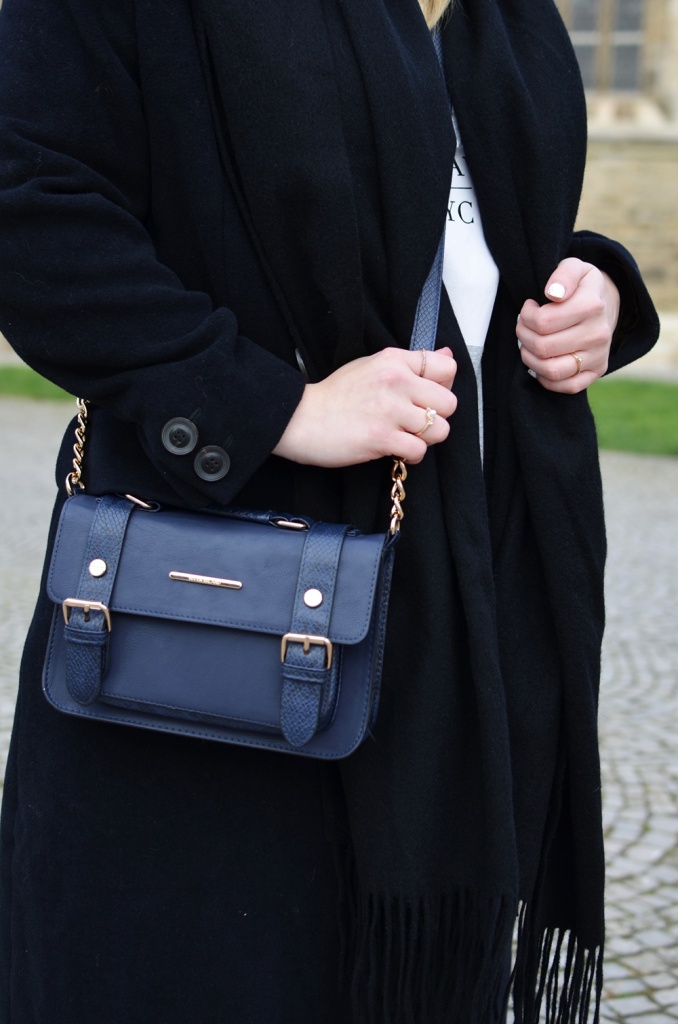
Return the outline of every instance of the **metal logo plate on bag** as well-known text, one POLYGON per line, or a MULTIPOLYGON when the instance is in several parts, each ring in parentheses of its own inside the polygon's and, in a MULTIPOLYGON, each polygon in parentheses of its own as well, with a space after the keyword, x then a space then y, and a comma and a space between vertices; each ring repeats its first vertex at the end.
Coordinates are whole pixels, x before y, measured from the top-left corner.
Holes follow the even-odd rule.
POLYGON ((238 590, 243 588, 243 584, 239 581, 187 573, 173 571, 168 574, 170 579, 177 581, 238 590))

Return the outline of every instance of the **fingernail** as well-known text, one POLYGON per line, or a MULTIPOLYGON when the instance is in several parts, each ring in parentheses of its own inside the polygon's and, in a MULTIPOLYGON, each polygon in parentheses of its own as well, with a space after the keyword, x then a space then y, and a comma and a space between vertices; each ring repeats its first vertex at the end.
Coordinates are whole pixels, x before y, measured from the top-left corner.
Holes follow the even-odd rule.
POLYGON ((548 295, 553 298, 561 299, 565 297, 566 291, 565 287, 561 284, 556 282, 551 284, 547 290, 548 295))
POLYGON ((533 369, 529 368, 528 367, 527 373, 532 377, 536 379, 537 378, 537 374, 533 369))

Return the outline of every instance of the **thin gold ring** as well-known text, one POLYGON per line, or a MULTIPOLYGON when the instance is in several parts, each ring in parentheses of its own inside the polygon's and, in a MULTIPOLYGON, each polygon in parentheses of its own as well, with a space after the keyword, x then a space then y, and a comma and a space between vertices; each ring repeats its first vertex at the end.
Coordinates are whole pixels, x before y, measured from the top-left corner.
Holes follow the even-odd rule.
POLYGON ((423 378, 425 374, 427 358, 427 350, 422 348, 421 352, 422 358, 420 371, 419 372, 419 376, 423 378))
POLYGON ((582 356, 574 352, 569 354, 575 359, 577 365, 577 369, 575 375, 581 374, 583 367, 583 360, 582 356))
POLYGON ((419 431, 415 433, 415 436, 422 436, 425 432, 433 423, 437 415, 437 411, 427 406, 425 410, 426 416, 426 423, 424 427, 419 431))

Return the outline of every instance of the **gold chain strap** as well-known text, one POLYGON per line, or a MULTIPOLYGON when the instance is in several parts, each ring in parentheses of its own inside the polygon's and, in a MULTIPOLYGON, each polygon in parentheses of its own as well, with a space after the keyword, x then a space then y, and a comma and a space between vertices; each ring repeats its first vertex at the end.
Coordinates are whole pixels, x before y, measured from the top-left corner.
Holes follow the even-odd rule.
MULTIPOLYGON (((83 461, 88 415, 86 399, 77 398, 76 402, 78 413, 73 450, 74 455, 71 470, 66 478, 65 486, 69 496, 73 496, 76 488, 84 492, 85 486, 82 480, 83 461)), ((407 470, 404 460, 394 457, 391 473, 392 485, 390 496, 392 503, 389 532, 393 537, 399 533, 404 514, 402 506, 406 496, 404 482, 407 478, 407 470)), ((131 498, 138 504, 146 508, 152 507, 139 499, 131 498)))
POLYGON ((392 504, 390 526, 389 528, 391 536, 395 536, 399 533, 401 523, 404 517, 404 513, 402 504, 406 496, 404 482, 407 478, 407 469, 404 460, 394 457, 391 475, 392 482, 391 495, 392 504))
POLYGON ((76 487, 84 492, 85 488, 82 478, 83 459, 87 421, 87 401, 77 397, 76 402, 78 413, 78 418, 75 433, 75 443, 73 447, 74 456, 72 464, 72 469, 67 476, 65 485, 69 496, 73 496, 76 487))

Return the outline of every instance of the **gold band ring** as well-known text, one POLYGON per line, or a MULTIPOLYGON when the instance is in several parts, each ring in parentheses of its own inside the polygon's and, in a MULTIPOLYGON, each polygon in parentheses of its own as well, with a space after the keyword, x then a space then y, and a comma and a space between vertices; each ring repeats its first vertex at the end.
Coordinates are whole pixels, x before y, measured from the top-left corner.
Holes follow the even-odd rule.
POLYGON ((437 411, 427 406, 425 410, 426 416, 426 424, 421 430, 416 432, 414 436, 422 436, 425 432, 433 423, 437 415, 437 411))
POLYGON ((582 356, 573 352, 569 354, 575 359, 577 365, 577 369, 575 374, 572 375, 577 375, 581 373, 583 368, 583 360, 582 356))
POLYGON ((422 358, 420 371, 419 372, 419 376, 423 378, 425 374, 427 358, 427 350, 422 348, 421 352, 422 358))

